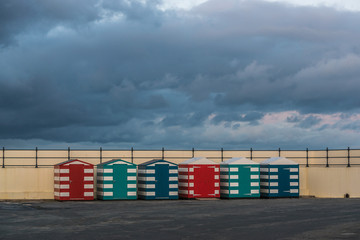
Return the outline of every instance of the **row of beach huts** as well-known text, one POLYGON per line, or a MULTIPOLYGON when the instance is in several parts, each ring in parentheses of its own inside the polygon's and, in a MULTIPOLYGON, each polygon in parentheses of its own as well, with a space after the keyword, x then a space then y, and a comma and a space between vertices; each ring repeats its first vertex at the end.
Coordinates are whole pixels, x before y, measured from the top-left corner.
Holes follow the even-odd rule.
POLYGON ((246 158, 232 158, 219 164, 206 158, 200 157, 187 160, 177 165, 163 159, 149 161, 138 165, 119 159, 111 160, 97 165, 97 174, 94 182, 94 165, 77 159, 65 161, 54 166, 54 199, 59 200, 94 200, 94 188, 96 185, 96 198, 103 200, 157 199, 172 199, 219 198, 299 197, 299 164, 284 157, 270 158, 260 163, 255 162, 246 158))

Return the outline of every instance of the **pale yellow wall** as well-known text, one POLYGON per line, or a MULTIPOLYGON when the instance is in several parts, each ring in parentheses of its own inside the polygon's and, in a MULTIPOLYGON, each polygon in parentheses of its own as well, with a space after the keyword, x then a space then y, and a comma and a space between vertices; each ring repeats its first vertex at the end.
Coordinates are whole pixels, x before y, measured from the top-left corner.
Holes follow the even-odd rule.
POLYGON ((0 199, 53 199, 53 185, 54 177, 53 168, 21 168, 18 167, 14 168, 0 168, 0 199))
MULTIPOLYGON (((360 181, 360 165, 347 168, 347 151, 333 151, 329 150, 329 157, 330 167, 326 169, 325 164, 326 151, 309 151, 309 164, 320 164, 317 166, 312 165, 307 168, 304 165, 300 166, 300 196, 330 197, 341 198, 347 193, 352 197, 360 197, 360 188, 358 184, 360 181), (343 165, 340 166, 333 166, 334 163, 343 165)), ((0 199, 53 199, 53 167, 38 167, 40 168, 15 166, 15 167, 0 168, 0 199)), ((5 163, 8 165, 35 165, 35 150, 6 150, 5 155, 5 163)), ((39 165, 52 165, 67 160, 68 156, 67 150, 42 150, 38 152, 38 161, 39 165)), ((71 150, 71 158, 77 158, 95 164, 100 163, 100 151, 85 151, 71 150)), ((161 158, 162 154, 161 150, 155 151, 140 151, 134 150, 134 163, 138 164, 156 158, 161 158)), ((178 164, 192 157, 192 151, 165 151, 165 159, 178 164)), ((121 158, 131 162, 131 150, 102 151, 103 162, 115 158, 121 158)), ((194 157, 207 157, 212 160, 219 163, 221 162, 221 150, 207 151, 194 150, 194 157)), ((289 158, 301 164, 305 164, 306 160, 302 158, 306 156, 306 151, 281 151, 281 155, 289 158)), ((269 157, 278 156, 278 151, 259 151, 253 150, 254 161, 259 162, 269 157)), ((228 151, 224 150, 223 154, 224 160, 234 157, 250 157, 250 151, 228 151)), ((351 150, 351 164, 360 163, 360 158, 356 159, 360 154, 360 150, 351 150)), ((2 164, 2 151, 0 151, 0 160, 2 164)))

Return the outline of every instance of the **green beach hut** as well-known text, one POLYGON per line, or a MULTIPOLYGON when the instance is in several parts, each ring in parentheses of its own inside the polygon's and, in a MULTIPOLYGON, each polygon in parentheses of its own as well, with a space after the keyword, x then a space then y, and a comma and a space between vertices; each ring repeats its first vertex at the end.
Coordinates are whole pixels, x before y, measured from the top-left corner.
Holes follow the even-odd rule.
POLYGON ((259 177, 260 173, 260 164, 246 158, 242 157, 243 158, 232 158, 220 164, 220 198, 255 198, 260 197, 260 181, 259 177))
POLYGON ((108 200, 116 200, 137 199, 137 165, 120 159, 115 159, 97 165, 97 199, 108 200))

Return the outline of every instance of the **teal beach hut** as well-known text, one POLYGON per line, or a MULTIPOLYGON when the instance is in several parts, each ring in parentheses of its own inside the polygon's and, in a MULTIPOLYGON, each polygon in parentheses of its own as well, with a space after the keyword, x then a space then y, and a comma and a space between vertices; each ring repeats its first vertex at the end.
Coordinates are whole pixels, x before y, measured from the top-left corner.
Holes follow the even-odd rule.
POLYGON ((97 165, 97 199, 108 200, 116 200, 137 199, 137 165, 120 159, 115 159, 97 165))
POLYGON ((299 164, 293 161, 283 157, 274 157, 266 160, 260 163, 260 189, 261 197, 299 197, 299 164))
POLYGON ((260 171, 260 164, 246 158, 242 157, 243 158, 232 158, 220 164, 220 194, 221 198, 255 198, 260 197, 260 181, 259 177, 260 171))

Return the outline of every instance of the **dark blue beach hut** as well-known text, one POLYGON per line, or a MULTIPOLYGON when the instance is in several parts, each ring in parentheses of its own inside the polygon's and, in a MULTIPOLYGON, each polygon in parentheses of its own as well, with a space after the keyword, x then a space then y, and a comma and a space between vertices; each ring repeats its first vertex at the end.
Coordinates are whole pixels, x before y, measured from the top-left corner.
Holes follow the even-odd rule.
POLYGON ((152 160, 138 165, 138 199, 178 199, 178 165, 161 159, 159 160, 152 160))
POLYGON ((260 189, 261 197, 299 197, 299 164, 293 161, 283 157, 274 157, 266 160, 260 163, 260 189))

